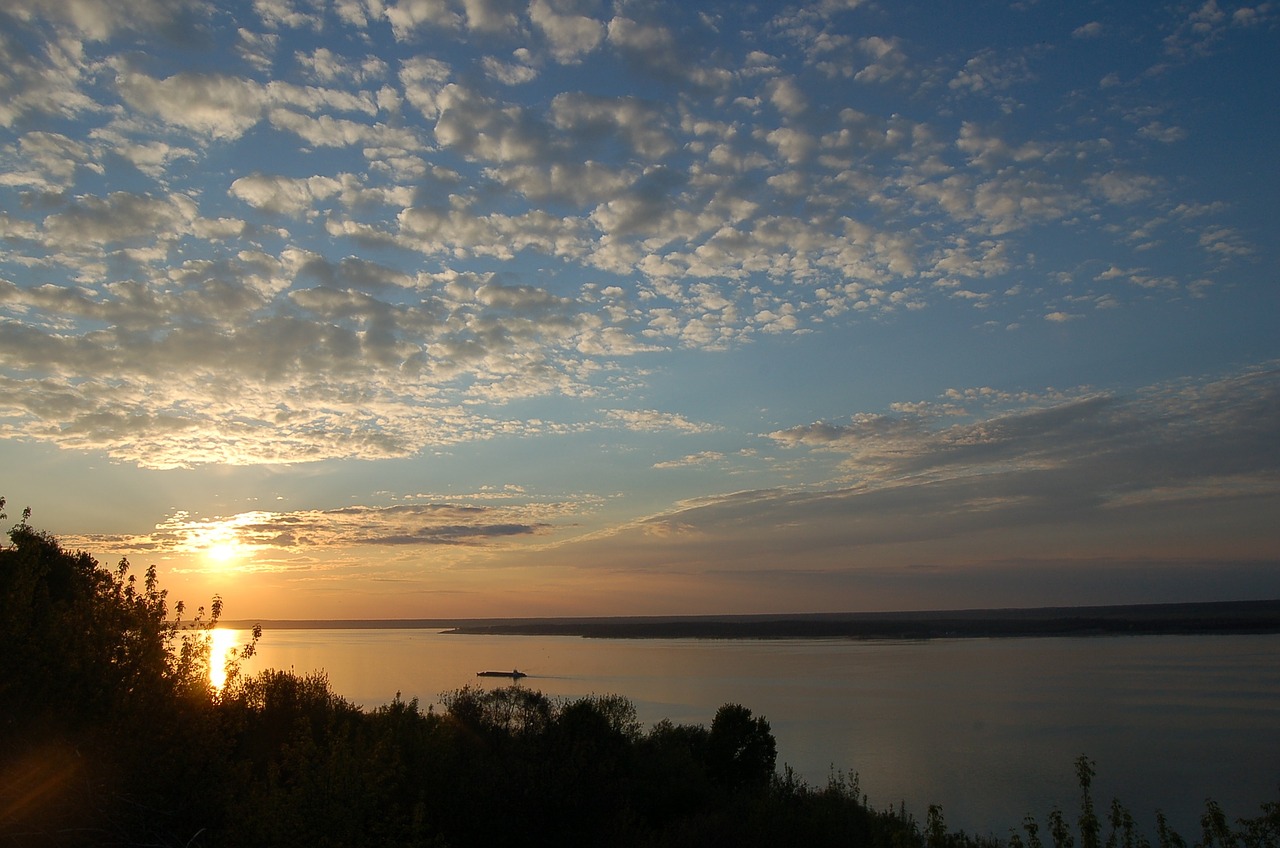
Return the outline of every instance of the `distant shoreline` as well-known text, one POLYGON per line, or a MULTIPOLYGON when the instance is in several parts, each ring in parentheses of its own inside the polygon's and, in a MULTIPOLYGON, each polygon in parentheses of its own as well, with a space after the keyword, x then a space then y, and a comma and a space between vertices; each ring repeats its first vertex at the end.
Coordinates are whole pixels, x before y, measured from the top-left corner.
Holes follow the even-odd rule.
POLYGON ((465 619, 242 620, 222 622, 225 627, 248 628, 260 623, 264 630, 315 629, 435 629, 464 635, 567 636, 590 638, 662 639, 683 638, 712 639, 824 639, 913 640, 940 638, 996 638, 1065 636, 1261 634, 1280 633, 1280 599, 1273 600, 1018 609, 923 611, 879 613, 822 613, 760 615, 465 619))

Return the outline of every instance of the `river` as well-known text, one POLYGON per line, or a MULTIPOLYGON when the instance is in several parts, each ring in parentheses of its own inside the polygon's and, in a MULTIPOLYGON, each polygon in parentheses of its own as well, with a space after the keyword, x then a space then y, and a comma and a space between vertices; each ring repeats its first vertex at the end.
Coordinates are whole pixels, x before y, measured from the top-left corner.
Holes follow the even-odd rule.
POLYGON ((904 804, 922 820, 930 803, 941 804, 949 827, 1004 836, 1029 813, 1042 821, 1056 804, 1073 817, 1078 801, 1073 761, 1083 753, 1096 762, 1095 800, 1101 808, 1117 796, 1148 830, 1159 808, 1191 843, 1207 796, 1221 803, 1231 817, 1258 815, 1261 802, 1280 800, 1280 636, 1168 636, 930 640, 923 642, 820 640, 596 640, 568 637, 455 635, 432 630, 279 630, 264 633, 247 673, 272 668, 327 672, 333 691, 366 708, 386 703, 397 693, 437 706, 440 694, 471 684, 493 687, 511 682, 475 677, 480 670, 517 668, 530 674, 520 684, 558 698, 611 693, 631 698, 645 726, 662 719, 707 725, 722 703, 740 703, 768 719, 778 743, 780 768, 785 763, 810 784, 823 784, 834 770, 855 773, 874 807, 904 804))

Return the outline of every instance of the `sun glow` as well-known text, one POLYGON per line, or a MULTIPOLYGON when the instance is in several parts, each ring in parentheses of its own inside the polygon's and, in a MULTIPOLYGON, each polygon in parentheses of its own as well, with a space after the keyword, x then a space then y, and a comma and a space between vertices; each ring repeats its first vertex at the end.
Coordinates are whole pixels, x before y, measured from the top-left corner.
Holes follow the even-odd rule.
POLYGON ((176 543, 176 550, 200 557, 208 566, 223 569, 252 559, 261 542, 255 536, 255 529, 262 519, 262 513, 244 513, 228 518, 198 519, 182 510, 156 529, 172 535, 176 543))
POLYGON ((204 554, 210 560, 216 563, 227 563, 241 558, 244 554, 244 546, 233 539, 212 542, 205 550, 204 554))

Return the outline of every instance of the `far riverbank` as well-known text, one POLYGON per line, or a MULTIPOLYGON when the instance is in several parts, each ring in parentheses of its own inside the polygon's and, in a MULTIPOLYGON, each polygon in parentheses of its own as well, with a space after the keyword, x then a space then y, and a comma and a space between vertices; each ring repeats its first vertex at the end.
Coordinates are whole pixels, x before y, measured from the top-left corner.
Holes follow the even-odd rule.
POLYGON ((788 614, 721 616, 663 616, 497 619, 411 619, 271 620, 224 622, 226 627, 248 627, 258 623, 265 629, 437 629, 459 634, 479 635, 574 636, 588 638, 635 639, 703 638, 708 639, 895 639, 1045 637, 1062 636, 1259 634, 1280 633, 1280 599, 1272 600, 1017 609, 788 614))

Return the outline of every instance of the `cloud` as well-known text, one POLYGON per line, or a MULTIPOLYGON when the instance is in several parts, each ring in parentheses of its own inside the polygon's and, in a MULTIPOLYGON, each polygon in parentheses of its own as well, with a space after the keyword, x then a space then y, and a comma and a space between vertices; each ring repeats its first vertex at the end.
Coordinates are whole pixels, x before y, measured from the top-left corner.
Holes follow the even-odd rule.
POLYGON ((412 131, 389 127, 384 124, 370 124, 328 116, 314 118, 286 109, 271 109, 268 118, 274 127, 294 133, 311 145, 322 147, 357 147, 365 149, 375 148, 383 151, 394 149, 405 151, 422 150, 425 146, 412 131))
POLYGON ((689 60, 696 53, 692 31, 683 31, 679 39, 673 29, 661 23, 638 20, 619 13, 607 23, 607 42, 634 67, 660 80, 683 83, 696 89, 721 90, 730 83, 733 76, 732 72, 706 63, 689 60))
MULTIPOLYGON (((1148 161, 1121 147, 1140 139, 1172 144, 1160 154, 1179 157, 1195 125, 1149 104, 1102 111, 1037 76, 1045 49, 1008 44, 956 55, 870 19, 830 3, 782 9, 745 35, 708 11, 563 0, 338 4, 267 2, 231 24, 187 3, 22 3, 9 7, 0 35, 0 196, 0 346, 6 358, 2 433, 152 466, 398 456, 503 433, 552 431, 572 423, 526 420, 502 407, 524 397, 591 399, 584 417, 612 425, 694 432, 703 425, 655 408, 652 418, 615 416, 627 388, 656 380, 645 355, 732 349, 771 337, 845 333, 869 323, 966 305, 1005 327, 1082 320, 1099 308, 1229 290, 1244 258, 1264 252, 1231 203, 1185 200, 1188 182, 1141 170, 1148 161), (1040 91, 1060 114, 1005 114, 999 100, 1024 87, 1040 91), (143 62, 138 53, 189 20, 199 22, 200 53, 168 40, 143 62), (1065 244, 1088 244, 1094 260, 1082 269, 1065 244), (880 86, 840 87, 831 75, 880 86), (1112 279, 1096 270, 1134 269, 1112 279)), ((1198 6, 1188 26, 1245 34, 1248 15, 1198 6)))
POLYGON ((304 28, 319 32, 323 25, 323 17, 315 12, 299 8, 295 0, 255 0, 254 9, 264 24, 271 29, 286 28, 304 28))
POLYGON ((455 84, 449 84, 442 89, 437 100, 440 114, 434 129, 436 141, 443 147, 467 157, 503 163, 538 161, 544 157, 547 146, 546 127, 526 110, 499 103, 472 90, 455 84))
POLYGON ((154 197, 119 191, 102 198, 90 196, 81 198, 63 210, 48 216, 44 222, 46 237, 55 244, 66 247, 84 247, 117 243, 150 242, 160 233, 172 239, 190 231, 197 217, 197 208, 188 197, 176 194, 165 197, 154 197))
POLYGON ((1179 7, 1178 12, 1186 14, 1176 25, 1176 29, 1163 39, 1166 54, 1178 60, 1211 55, 1227 37, 1231 27, 1254 27, 1273 19, 1276 12, 1273 3, 1263 2, 1253 6, 1241 5, 1229 13, 1215 0, 1206 0, 1192 7, 1179 7))
POLYGON ((1187 134, 1185 130, 1176 126, 1167 126, 1153 120, 1139 129, 1139 135, 1167 144, 1183 140, 1187 134))
POLYGON ((427 254, 463 257, 480 255, 509 260, 522 250, 534 250, 550 255, 579 256, 586 250, 580 236, 583 229, 581 222, 573 219, 558 218, 540 211, 533 211, 514 216, 499 214, 478 216, 464 209, 443 210, 427 207, 413 207, 402 210, 397 217, 399 228, 398 241, 401 245, 427 254))
POLYGON ((788 127, 783 127, 768 132, 766 136, 767 141, 776 148, 779 154, 787 163, 795 165, 802 163, 809 158, 817 147, 817 140, 807 133, 788 127))
POLYGON ((794 79, 789 77, 784 77, 773 80, 769 85, 769 100, 783 115, 794 117, 803 114, 808 107, 808 99, 794 79))
POLYGON ((519 30, 519 10, 524 4, 516 0, 462 0, 468 29, 473 31, 485 33, 500 33, 519 30))
POLYGON ((606 37, 606 27, 602 22, 587 15, 576 12, 574 3, 549 0, 533 0, 529 7, 529 18, 547 40, 554 58, 562 64, 571 64, 579 61, 586 55, 597 49, 606 37))
MULTIPOLYGON (((94 450, 147 467, 299 462, 350 456, 381 458, 410 455, 430 445, 548 429, 554 425, 509 420, 460 404, 465 397, 494 404, 528 394, 581 393, 579 370, 586 351, 604 348, 625 356, 625 345, 610 342, 610 320, 591 319, 588 304, 528 286, 505 286, 491 279, 451 276, 447 283, 421 279, 356 259, 332 263, 310 254, 292 252, 279 257, 248 253, 229 263, 190 262, 171 270, 154 284, 110 284, 76 291, 52 285, 32 290, 0 284, 0 309, 25 314, 25 322, 0 321, 0 350, 11 370, 0 384, 0 436, 48 441, 70 449, 94 450), (109 330, 69 334, 63 321, 70 317, 106 325, 109 330)), ((81 239, 110 240, 130 237, 174 207, 143 199, 141 213, 122 202, 64 222, 81 239)))
POLYGON ((156 116, 168 123, 211 138, 227 140, 237 138, 261 120, 269 100, 265 87, 253 81, 224 74, 206 74, 183 72, 164 79, 156 79, 141 73, 126 70, 120 73, 117 83, 121 96, 131 107, 156 116))
POLYGON ((442 61, 431 57, 419 56, 402 61, 398 77, 405 93, 405 99, 422 113, 427 119, 434 119, 438 117, 440 110, 439 98, 447 82, 452 77, 452 70, 449 65, 442 61))
POLYGON ((665 461, 654 463, 653 468, 658 469, 669 469, 697 467, 716 464, 722 462, 726 456, 720 451, 703 451, 698 453, 685 456, 677 460, 665 461))
POLYGON ((712 425, 690 421, 681 415, 654 410, 635 410, 613 409, 605 411, 606 416, 610 419, 621 423, 626 429, 643 432, 674 431, 688 433, 704 433, 717 429, 712 425))
POLYGON ((1198 238, 1199 245, 1211 253, 1223 257, 1241 257, 1250 255, 1255 251, 1239 234, 1229 227, 1218 227, 1202 231, 1198 238))
POLYGON ((399 41, 406 41, 413 37, 418 29, 426 27, 434 27, 447 30, 461 28, 463 21, 462 17, 450 9, 446 0, 401 0, 386 6, 384 15, 391 24, 394 36, 399 41))
POLYGON ((579 93, 566 93, 557 94, 551 105, 550 119, 554 127, 572 138, 575 148, 588 148, 605 144, 616 139, 637 156, 647 160, 659 160, 672 151, 674 147, 663 111, 654 105, 631 97, 608 98, 579 93))
MULTIPOLYGON (((953 174, 940 180, 924 182, 912 187, 912 192, 921 200, 937 204, 957 221, 976 224, 976 231, 992 235, 1005 235, 1036 224, 1063 218, 1085 204, 1070 186, 1046 180, 1036 175, 1006 169, 989 178, 975 179, 966 174, 953 174)), ((1130 179, 1117 177, 1097 181, 1098 189, 1110 199, 1135 202, 1149 196, 1148 182, 1138 177, 1130 179)))
POLYGON ((532 201, 542 202, 565 201, 587 207, 603 204, 625 193, 636 179, 636 175, 627 169, 601 162, 587 161, 578 163, 568 162, 557 162, 547 165, 532 163, 506 164, 489 168, 487 174, 500 184, 522 195, 532 201))
POLYGON ((674 34, 666 26, 642 23, 628 17, 616 16, 608 24, 607 32, 610 43, 636 62, 665 74, 676 74, 682 65, 677 51, 674 34))
POLYGON ((79 167, 101 173, 102 167, 95 161, 94 152, 86 145, 61 134, 36 131, 24 134, 18 142, 19 152, 30 168, 24 171, 12 171, 0 177, 4 184, 12 186, 29 186, 44 190, 52 190, 58 186, 71 184, 79 167))
POLYGON ((1020 55, 1001 55, 994 49, 988 48, 981 51, 967 61, 964 66, 947 84, 951 89, 968 93, 993 95, 1034 79, 1026 58, 1020 55))
POLYGON ((790 450, 840 458, 840 476, 824 485, 744 491, 694 500, 616 532, 615 544, 649 538, 644 556, 692 568, 712 549, 747 571, 774 567, 783 557, 791 570, 808 563, 857 573, 864 558, 870 568, 899 568, 935 556, 947 572, 964 573, 967 562, 1043 556, 1057 544, 1073 558, 1110 555, 1145 538, 1166 539, 1171 557, 1195 556, 1202 544, 1217 552, 1267 548, 1260 530, 1280 501, 1280 447, 1272 436, 1280 420, 1280 373, 1274 365, 1216 379, 1159 384, 1128 395, 1092 395, 1020 404, 1011 398, 989 397, 995 408, 973 407, 977 394, 957 393, 969 408, 968 420, 950 424, 926 414, 857 414, 846 424, 808 424, 770 433, 770 439, 790 450), (1223 540, 1222 520, 1245 535, 1223 540))
MULTIPOLYGON (((847 424, 818 423, 770 433, 779 444, 838 453, 846 457, 845 468, 865 485, 885 486, 907 481, 915 487, 938 479, 1019 476, 1034 476, 1040 472, 1079 474, 1081 485, 1100 473, 1106 484, 1090 495, 1103 502, 1123 491, 1129 499, 1148 487, 1165 488, 1174 480, 1239 475, 1264 480, 1280 467, 1280 447, 1264 445, 1263 432, 1280 417, 1280 371, 1269 368, 1199 383, 1157 385, 1129 397, 1087 394, 1075 399, 1045 400, 1021 409, 1013 398, 981 393, 950 393, 964 405, 979 404, 972 420, 938 426, 935 414, 858 414, 847 424), (983 415, 982 408, 992 402, 1012 408, 993 417, 983 415)), ((949 418, 960 413, 955 407, 946 407, 949 418)))
POLYGON ((188 25, 207 16, 209 12, 208 6, 199 0, 124 0, 120 2, 108 2, 100 0, 14 0, 6 5, 6 12, 20 20, 43 19, 69 28, 82 37, 96 41, 105 41, 121 30, 153 30, 176 33, 180 24, 188 25))
POLYGON ((504 84, 510 86, 526 84, 536 79, 538 75, 538 70, 522 61, 510 62, 503 62, 493 57, 484 57, 482 63, 487 76, 504 84))
POLYGON ((277 33, 256 32, 240 27, 237 33, 239 40, 236 49, 236 53, 241 59, 260 72, 268 72, 273 65, 282 37, 277 33))
POLYGON ((987 169, 1007 162, 1026 163, 1044 159, 1048 154, 1042 145, 1030 142, 1015 147, 1011 146, 1002 139, 989 134, 976 124, 967 121, 962 123, 959 137, 956 142, 957 148, 970 156, 970 162, 987 169))
POLYGON ((6 25, 0 28, 0 58, 5 66, 0 81, 0 127, 13 127, 26 116, 57 116, 66 120, 102 110, 100 104, 84 90, 86 78, 91 72, 85 65, 83 53, 77 39, 55 40, 42 44, 40 50, 30 50, 26 44, 44 42, 42 35, 29 21, 40 9, 22 8, 30 4, 21 4, 14 12, 26 12, 29 17, 25 27, 16 15, 2 18, 6 25))
POLYGON ((348 57, 335 53, 330 48, 317 48, 309 53, 298 53, 295 57, 297 62, 314 80, 327 84, 346 82, 362 85, 382 80, 388 75, 389 68, 385 60, 373 55, 367 55, 363 57, 348 57))
POLYGON ((229 194, 257 208, 280 214, 300 216, 311 210, 318 200, 324 200, 338 193, 342 189, 339 180, 320 176, 303 179, 293 179, 262 174, 253 174, 236 180, 230 185, 229 194))
POLYGON ((894 37, 871 36, 859 39, 856 43, 857 50, 868 62, 852 75, 856 81, 869 83, 883 83, 903 78, 911 75, 911 67, 903 46, 902 38, 894 37))
MULTIPOLYGON (((471 500, 289 511, 254 511, 204 518, 180 510, 169 515, 151 531, 142 534, 75 536, 66 542, 112 555, 167 557, 207 553, 216 548, 233 551, 240 567, 252 570, 296 567, 289 564, 299 556, 371 546, 401 548, 455 547, 481 549, 507 546, 526 540, 550 536, 557 528, 551 520, 582 506, 555 502, 540 503, 508 492, 497 497, 509 504, 476 503, 471 500)), ((237 567, 237 563, 209 566, 220 571, 237 567)), ((496 499, 476 497, 476 501, 496 499)))
POLYGON ((104 129, 94 134, 95 139, 101 142, 108 155, 119 156, 150 178, 158 180, 163 178, 176 164, 182 161, 199 161, 200 154, 194 147, 174 144, 159 140, 133 140, 118 131, 110 129, 104 129))
POLYGON ((1151 197, 1162 188, 1161 182, 1158 178, 1142 174, 1135 174, 1112 171, 1107 173, 1090 177, 1086 182, 1096 193, 1112 203, 1126 205, 1144 201, 1151 197))

